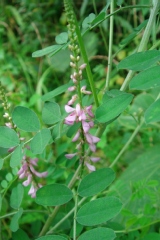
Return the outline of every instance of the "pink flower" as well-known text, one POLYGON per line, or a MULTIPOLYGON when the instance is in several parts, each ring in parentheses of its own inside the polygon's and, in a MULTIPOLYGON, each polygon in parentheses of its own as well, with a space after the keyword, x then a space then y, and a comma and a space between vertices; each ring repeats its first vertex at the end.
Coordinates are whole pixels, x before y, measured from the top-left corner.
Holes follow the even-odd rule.
POLYGON ((27 177, 27 181, 26 179, 23 183, 24 186, 29 186, 27 185, 32 184, 28 194, 32 196, 30 197, 35 197, 36 195, 37 188, 41 186, 39 183, 36 187, 34 181, 34 177, 36 176, 40 178, 46 177, 48 173, 47 171, 45 172, 39 172, 34 169, 34 166, 37 166, 38 158, 30 159, 25 156, 23 159, 23 164, 18 172, 19 178, 22 179, 26 177, 27 177))
POLYGON ((91 105, 87 107, 86 108, 87 114, 91 117, 92 117, 93 119, 94 115, 92 112, 92 105, 91 105))
POLYGON ((85 164, 87 167, 91 172, 96 170, 94 166, 86 162, 85 164))
POLYGON ((78 68, 81 70, 85 69, 87 64, 85 63, 84 63, 78 68))
POLYGON ((75 155, 76 157, 77 153, 74 153, 70 154, 65 154, 65 157, 68 159, 72 159, 75 155))
POLYGON ((72 140, 72 142, 76 142, 78 139, 80 135, 80 131, 78 131, 72 140))
POLYGON ((86 90, 86 86, 84 86, 81 88, 81 92, 88 95, 92 94, 92 92, 90 91, 88 91, 86 90))
POLYGON ((100 158, 98 157, 90 157, 90 159, 92 162, 96 162, 100 160, 100 158))

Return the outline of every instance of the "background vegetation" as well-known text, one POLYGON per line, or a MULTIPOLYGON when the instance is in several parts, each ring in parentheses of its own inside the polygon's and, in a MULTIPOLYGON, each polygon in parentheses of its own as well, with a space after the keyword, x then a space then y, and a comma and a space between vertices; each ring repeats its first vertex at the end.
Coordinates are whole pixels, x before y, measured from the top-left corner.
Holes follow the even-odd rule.
MULTIPOLYGON (((96 165, 97 169, 112 166, 116 173, 116 179, 109 189, 101 195, 118 196, 124 205, 120 214, 111 221, 107 223, 107 227, 113 228, 117 233, 117 240, 148 239, 160 239, 160 174, 159 167, 160 127, 159 122, 143 125, 120 157, 116 160, 118 154, 128 142, 137 126, 137 122, 141 117, 143 113, 156 99, 160 90, 160 86, 145 91, 129 90, 135 96, 131 104, 117 120, 108 125, 98 145, 97 155, 102 159, 96 165)), ((33 52, 47 47, 56 44, 56 36, 62 32, 67 32, 67 20, 64 10, 63 1, 55 0, 44 1, 32 0, 15 1, 1 0, 0 12, 0 80, 12 109, 17 105, 29 107, 35 111, 42 121, 41 112, 43 105, 41 96, 69 82, 71 71, 69 65, 70 61, 68 48, 55 54, 36 58, 32 57, 33 52)), ((136 8, 128 8, 134 5, 151 5, 150 0, 136 0, 122 1, 115 1, 115 10, 121 5, 126 8, 114 15, 113 61, 111 74, 110 89, 120 89, 129 70, 122 69, 118 70, 117 66, 121 60, 135 52, 141 40, 151 9, 146 7, 136 8)), ((109 18, 84 35, 84 40, 91 67, 96 88, 100 92, 97 99, 102 100, 102 91, 105 87, 106 75, 108 70, 109 32, 109 18)), ((74 163, 64 160, 62 153, 74 148, 64 134, 45 149, 44 153, 37 156, 42 160, 39 165, 40 172, 48 170, 49 176, 41 183, 48 184, 57 182, 61 183, 68 182, 74 172, 74 163)), ((0 178, 2 191, 6 189, 3 180, 9 181, 1 211, 1 216, 7 215, 1 219, 1 239, 19 239, 11 231, 9 227, 11 221, 13 210, 9 204, 12 189, 17 183, 16 175, 17 170, 11 169, 7 159, 1 166, 0 178)), ((25 231, 30 239, 34 239, 40 231, 46 219, 45 213, 47 210, 36 204, 28 195, 28 189, 25 188, 25 196, 21 206, 26 210, 19 222, 20 229, 18 230, 22 237, 25 231)), ((74 1, 75 11, 79 24, 85 24, 84 19, 92 13, 98 14, 109 1, 88 0, 80 1, 74 1)), ((147 48, 159 50, 160 43, 158 40, 160 28, 159 21, 159 16, 157 16, 147 48)), ((57 232, 72 236, 71 218, 69 218, 59 227, 57 232)), ((63 115, 65 102, 69 97, 67 92, 53 98, 59 104, 63 115)), ((53 225, 73 207, 73 201, 59 212, 53 223, 53 225)), ((6 157, 7 149, 0 148, 0 158, 6 157)), ((26 139, 33 137, 32 133, 22 133, 26 139)), ((0 115, 3 116, 4 110, 0 103, 0 115)), ((1 116, 0 125, 4 126, 5 120, 1 116)), ((84 230, 79 225, 79 233, 84 230)), ((106 11, 109 15, 110 8, 106 11)))

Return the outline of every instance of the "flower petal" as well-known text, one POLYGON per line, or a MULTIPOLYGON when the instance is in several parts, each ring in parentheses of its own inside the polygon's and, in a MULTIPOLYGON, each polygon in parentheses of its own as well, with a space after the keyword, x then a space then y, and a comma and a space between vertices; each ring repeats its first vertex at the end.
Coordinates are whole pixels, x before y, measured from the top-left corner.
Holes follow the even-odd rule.
POLYGON ((67 105, 65 105, 65 111, 68 113, 73 112, 75 109, 67 105))
POLYGON ((77 153, 74 153, 70 154, 65 154, 65 157, 68 159, 72 159, 75 155, 76 157, 77 153))
POLYGON ((90 163, 85 163, 85 164, 90 171, 95 171, 96 169, 94 166, 89 164, 90 163))
POLYGON ((90 159, 92 162, 96 162, 100 160, 100 158, 98 157, 90 157, 90 159))

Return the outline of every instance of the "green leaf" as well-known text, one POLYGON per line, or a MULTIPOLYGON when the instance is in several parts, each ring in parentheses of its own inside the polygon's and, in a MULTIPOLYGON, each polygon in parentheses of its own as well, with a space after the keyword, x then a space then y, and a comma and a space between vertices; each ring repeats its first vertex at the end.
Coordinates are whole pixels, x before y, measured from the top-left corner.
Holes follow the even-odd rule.
POLYGON ((17 23, 21 28, 23 25, 23 21, 22 16, 18 11, 16 7, 9 5, 8 6, 7 4, 6 9, 10 11, 17 23))
POLYGON ((0 212, 2 209, 2 202, 3 198, 2 200, 2 194, 0 192, 0 212))
POLYGON ((150 106, 146 111, 144 115, 146 123, 148 124, 154 122, 159 122, 160 120, 160 99, 159 99, 152 104, 150 106))
POLYGON ((71 138, 75 133, 76 135, 76 133, 80 127, 80 122, 79 122, 77 123, 76 123, 69 128, 67 132, 67 137, 71 138))
POLYGON ((77 214, 77 222, 81 224, 82 225, 88 226, 92 226, 104 223, 116 216, 120 211, 122 207, 122 204, 118 198, 112 197, 104 197, 92 201, 85 204, 80 208, 77 214))
POLYGON ((58 104, 54 102, 49 102, 45 103, 43 108, 42 111, 42 118, 44 123, 47 124, 53 124, 59 122, 61 119, 61 115, 60 108, 58 104))
POLYGON ((9 148, 17 146, 19 143, 19 138, 17 134, 14 130, 7 127, 1 126, 0 127, 0 147, 7 148, 9 148))
POLYGON ((8 187, 8 182, 6 180, 2 180, 1 183, 1 185, 4 189, 8 187))
POLYGON ((52 136, 53 141, 55 141, 55 140, 60 138, 61 134, 61 132, 62 124, 64 123, 60 122, 57 124, 56 124, 52 130, 51 134, 52 136))
POLYGON ((47 185, 39 189, 38 190, 36 196, 36 203, 41 204, 39 205, 50 206, 56 206, 64 204, 68 202, 72 199, 73 195, 71 190, 67 187, 65 185, 59 184, 50 184, 52 185, 47 185))
POLYGON ((21 207, 13 217, 12 217, 10 225, 10 228, 12 232, 16 232, 19 228, 19 222, 18 224, 20 217, 21 217, 23 213, 23 209, 21 207))
POLYGON ((50 92, 49 92, 42 96, 42 101, 47 101, 65 92, 69 87, 73 85, 73 83, 71 82, 68 83, 63 85, 57 88, 50 92))
POLYGON ((79 240, 99 240, 97 239, 104 240, 114 240, 116 236, 113 230, 108 228, 100 227, 98 228, 97 228, 87 231, 81 235, 78 239, 79 240))
POLYGON ((10 167, 13 168, 14 168, 20 165, 23 155, 22 150, 22 146, 21 145, 17 146, 17 147, 14 151, 11 156, 10 163, 10 167))
POLYGON ((20 207, 23 197, 24 193, 24 189, 22 185, 22 184, 19 183, 16 187, 13 188, 11 193, 10 200, 10 206, 15 209, 18 209, 20 207))
POLYGON ((32 57, 41 57, 50 53, 54 54, 61 50, 63 46, 57 45, 53 45, 48 47, 47 47, 41 50, 35 51, 37 52, 32 53, 32 57))
POLYGON ((30 240, 28 236, 22 229, 18 229, 18 231, 14 232, 12 235, 12 239, 15 240, 30 240))
POLYGON ((60 33, 60 34, 56 36, 55 40, 57 44, 62 44, 67 43, 68 39, 68 33, 66 32, 62 32, 64 33, 60 33))
POLYGON ((68 239, 64 237, 59 235, 47 235, 49 236, 45 236, 38 238, 34 239, 36 240, 66 240, 68 239))
MULTIPOLYGON (((143 154, 140 154, 137 158, 133 157, 133 160, 125 170, 119 177, 117 181, 112 184, 109 190, 112 194, 118 196, 124 204, 125 209, 128 209, 137 219, 140 215, 146 217, 145 211, 146 205, 150 205, 151 212, 147 216, 149 223, 154 222, 158 220, 159 222, 159 210, 156 204, 159 200, 159 188, 148 186, 148 182, 151 180, 157 180, 160 186, 160 163, 159 159, 160 153, 159 155, 160 144, 156 145, 158 146, 153 146, 149 149, 143 150, 143 154), (150 194, 151 191, 151 196, 150 194)), ((130 217, 122 215, 121 212, 114 220, 114 221, 123 225, 126 225, 126 222, 132 220, 130 217)), ((140 223, 138 221, 137 223, 133 222, 135 228, 140 226, 140 223)))
POLYGON ((103 168, 89 174, 84 178, 82 180, 78 188, 78 194, 83 197, 86 197, 95 195, 100 192, 104 190, 105 188, 109 186, 114 179, 115 178, 115 174, 113 170, 109 168, 103 168))
POLYGON ((42 129, 41 131, 36 134, 33 138, 30 143, 31 151, 35 154, 41 154, 45 148, 48 144, 51 138, 51 133, 49 129, 42 129))
POLYGON ((39 130, 40 128, 40 123, 38 118, 35 112, 27 107, 26 107, 19 106, 15 107, 12 114, 12 118, 15 125, 20 129, 27 132, 35 132, 39 130))
POLYGON ((150 67, 154 64, 158 62, 160 59, 160 51, 158 50, 147 50, 149 51, 135 53, 127 57, 120 62, 117 67, 119 68, 117 69, 127 69, 136 71, 140 71, 150 67))
POLYGON ((117 117, 125 110, 132 100, 133 96, 132 94, 124 93, 112 98, 105 102, 97 108, 96 113, 96 120, 99 122, 103 123, 108 122, 112 120, 117 117))
POLYGON ((88 16, 83 20, 82 24, 82 28, 85 28, 83 29, 88 28, 90 27, 93 20, 95 19, 96 15, 94 13, 90 13, 89 16, 88 16))
POLYGON ((10 182, 13 180, 13 175, 11 173, 7 173, 6 175, 6 179, 9 183, 10 182))
POLYGON ((119 43, 120 47, 121 47, 125 46, 133 40, 141 31, 146 25, 148 21, 148 19, 144 21, 138 26, 139 27, 134 28, 132 33, 130 34, 119 43))
POLYGON ((119 7, 120 6, 123 4, 124 0, 117 0, 116 3, 119 7))
POLYGON ((146 235, 146 236, 141 239, 143 240, 160 240, 160 234, 155 232, 153 232, 146 235))
POLYGON ((97 15, 95 19, 91 22, 91 25, 95 25, 99 23, 100 22, 101 22, 105 19, 106 13, 105 12, 101 12, 101 13, 97 15))
POLYGON ((154 88, 160 86, 160 67, 158 66, 147 69, 147 70, 144 71, 139 73, 139 74, 132 78, 132 79, 129 86, 130 86, 130 89, 145 90, 152 88, 154 88))

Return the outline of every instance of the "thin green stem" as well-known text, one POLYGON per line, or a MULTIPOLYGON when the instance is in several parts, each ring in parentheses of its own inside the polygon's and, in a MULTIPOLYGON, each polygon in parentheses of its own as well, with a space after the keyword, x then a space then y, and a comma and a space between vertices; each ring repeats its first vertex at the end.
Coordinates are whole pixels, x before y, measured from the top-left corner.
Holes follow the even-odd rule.
POLYGON ((144 229, 145 228, 160 222, 160 219, 159 219, 155 221, 150 223, 151 224, 147 224, 143 226, 139 226, 139 227, 132 229, 130 229, 126 230, 128 229, 117 231, 114 232, 117 233, 127 233, 135 231, 144 229))
MULTIPOLYGON (((53 220, 57 214, 61 206, 59 206, 55 207, 55 208, 51 214, 48 218, 41 231, 39 235, 39 236, 43 236, 48 230, 53 220)), ((77 178, 79 175, 81 168, 82 165, 80 164, 77 169, 74 175, 68 185, 69 189, 70 187, 71 189, 77 180, 77 178)))
MULTIPOLYGON (((47 215, 48 211, 38 210, 25 210, 24 209, 23 214, 26 213, 44 213, 42 214, 46 213, 47 215)), ((2 216, 0 216, 0 220, 1 219, 7 218, 17 213, 19 211, 14 211, 14 212, 6 214, 2 216)))
MULTIPOLYGON (((74 213, 75 207, 74 208, 70 210, 71 211, 67 213, 58 223, 47 232, 47 234, 50 234, 54 231, 68 218, 74 213)), ((78 206, 79 206, 87 199, 85 197, 83 198, 78 202, 78 206)))
MULTIPOLYGON (((114 15, 110 15, 112 16, 110 18, 110 24, 109 39, 109 46, 108 61, 108 66, 106 79, 106 83, 104 91, 105 90, 109 90, 110 74, 111 74, 112 64, 112 56, 113 40, 113 36, 114 20, 114 15)), ((111 14, 115 11, 114 10, 114 0, 111 1, 110 10, 111 14)))
POLYGON ((135 136, 136 136, 144 122, 144 119, 136 128, 130 137, 127 142, 116 157, 112 163, 111 162, 110 168, 112 168, 117 162, 122 155, 128 147, 133 140, 135 136))
MULTIPOLYGON (((146 50, 147 44, 149 40, 149 38, 151 34, 152 29, 157 13, 160 5, 160 1, 158 0, 152 0, 153 8, 151 10, 150 16, 146 27, 141 41, 139 46, 137 52, 140 52, 146 50)), ((125 80, 120 89, 122 91, 123 91, 128 87, 129 83, 134 75, 135 71, 131 70, 130 70, 127 75, 125 80)))
POLYGON ((75 198, 75 202, 74 215, 73 228, 73 240, 76 240, 76 223, 77 223, 76 219, 77 215, 78 201, 78 193, 76 192, 75 198))
POLYGON ((136 6, 130 5, 132 6, 121 7, 112 13, 108 15, 105 16, 105 18, 99 21, 94 25, 90 27, 90 31, 91 30, 104 21, 109 18, 113 15, 114 15, 123 10, 134 8, 150 8, 153 6, 151 5, 134 5, 136 6))
MULTIPOLYGON (((99 23, 99 27, 100 33, 102 37, 105 49, 106 49, 106 54, 108 50, 108 47, 104 32, 101 25, 99 23)), ((96 15, 98 15, 97 11, 96 4, 95 0, 92 0, 93 4, 94 11, 96 15)))

